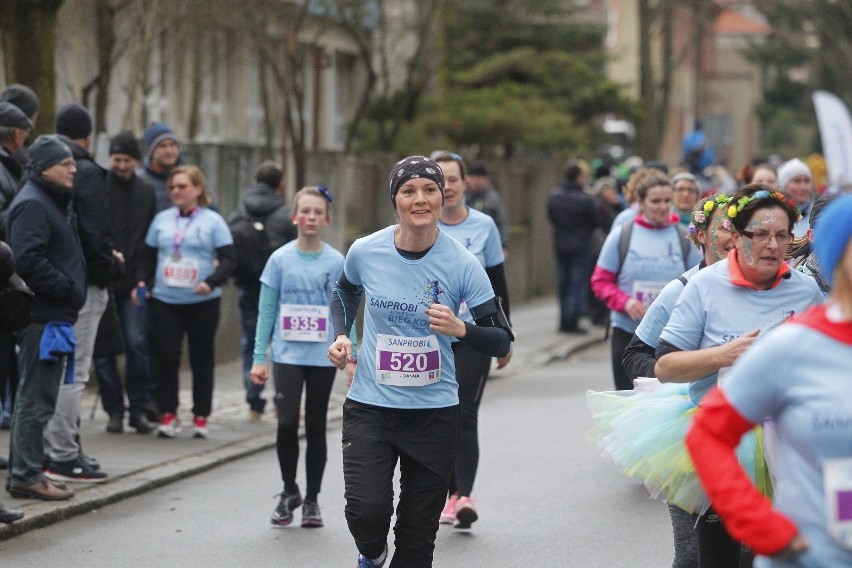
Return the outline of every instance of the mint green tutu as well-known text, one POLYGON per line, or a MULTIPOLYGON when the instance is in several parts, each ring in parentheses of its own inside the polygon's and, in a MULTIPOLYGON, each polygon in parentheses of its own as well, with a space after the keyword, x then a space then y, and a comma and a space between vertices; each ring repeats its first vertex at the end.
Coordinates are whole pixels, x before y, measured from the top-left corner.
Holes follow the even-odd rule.
MULTIPOLYGON (((688 512, 703 515, 711 505, 698 479, 684 442, 692 417, 699 408, 688 396, 688 384, 665 384, 660 388, 652 392, 618 391, 599 392, 587 391, 586 402, 595 427, 588 433, 589 439, 627 475, 644 483, 653 498, 662 498, 688 512)), ((739 461, 758 488, 771 499, 772 493, 771 483, 763 454, 762 428, 758 426, 743 437, 737 449, 739 461)))

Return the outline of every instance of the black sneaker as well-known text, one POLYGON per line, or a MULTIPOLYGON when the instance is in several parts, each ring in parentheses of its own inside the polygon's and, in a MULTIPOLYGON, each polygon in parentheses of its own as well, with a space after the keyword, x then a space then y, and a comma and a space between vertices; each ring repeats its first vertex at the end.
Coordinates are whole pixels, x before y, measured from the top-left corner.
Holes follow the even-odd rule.
POLYGON ((281 527, 289 525, 293 522, 293 511, 302 504, 302 495, 298 492, 290 494, 283 492, 277 495, 280 496, 279 502, 272 514, 271 521, 271 525, 281 527))
POLYGON ((301 526, 305 528, 315 528, 322 527, 323 523, 320 508, 317 502, 305 500, 302 507, 302 517, 301 526))
POLYGON ((128 423, 129 427, 136 429, 138 434, 148 434, 153 431, 154 427, 148 419, 145 414, 140 414, 135 416, 131 416, 128 423))
POLYGON ((109 476, 104 472, 93 469, 83 458, 79 457, 70 461, 60 462, 49 460, 45 468, 45 476, 49 479, 54 481, 69 482, 76 482, 99 483, 107 480, 109 476))

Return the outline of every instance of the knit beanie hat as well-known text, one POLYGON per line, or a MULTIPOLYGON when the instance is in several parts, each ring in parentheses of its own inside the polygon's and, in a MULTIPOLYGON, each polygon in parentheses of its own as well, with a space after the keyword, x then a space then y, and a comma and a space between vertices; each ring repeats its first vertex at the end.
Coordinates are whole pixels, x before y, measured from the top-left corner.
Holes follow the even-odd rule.
POLYGON ((113 137, 110 142, 109 149, 109 155, 118 154, 125 154, 137 160, 141 161, 142 157, 140 147, 138 142, 134 135, 129 129, 121 132, 113 137))
POLYGON ((57 111, 55 122, 55 133, 64 135, 73 140, 86 138, 93 132, 93 124, 92 117, 88 109, 79 103, 74 102, 64 106, 57 111))
POLYGON ((179 142, 176 134, 166 122, 158 122, 150 125, 146 130, 144 134, 144 138, 146 145, 147 156, 150 157, 157 145, 166 140, 171 140, 178 144, 179 142))
POLYGON ((43 135, 38 137, 35 141, 29 148, 32 172, 37 175, 57 164, 63 160, 72 156, 72 152, 64 142, 56 135, 43 135))
POLYGON ((25 113, 18 107, 11 103, 7 102, 0 102, 0 127, 15 128, 27 130, 32 128, 32 123, 25 113))
POLYGON ((812 246, 817 257, 823 276, 828 283, 833 286, 833 280, 835 269, 842 257, 852 238, 852 195, 844 195, 833 200, 830 204, 826 206, 814 231, 812 246))
POLYGON ((407 181, 412 179, 421 177, 430 179, 438 185, 442 195, 444 191, 444 179, 442 170, 435 162, 424 156, 410 156, 398 162, 392 170, 389 179, 389 184, 391 201, 395 208, 395 197, 402 185, 407 181))
POLYGON ((796 158, 795 158, 782 164, 777 170, 778 182, 779 188, 783 191, 787 184, 794 178, 801 175, 805 175, 812 180, 812 174, 808 166, 802 161, 796 158))
POLYGON ((28 117, 32 117, 39 109, 39 99, 32 89, 24 85, 15 83, 9 86, 0 94, 0 101, 6 101, 12 103, 24 112, 28 117))

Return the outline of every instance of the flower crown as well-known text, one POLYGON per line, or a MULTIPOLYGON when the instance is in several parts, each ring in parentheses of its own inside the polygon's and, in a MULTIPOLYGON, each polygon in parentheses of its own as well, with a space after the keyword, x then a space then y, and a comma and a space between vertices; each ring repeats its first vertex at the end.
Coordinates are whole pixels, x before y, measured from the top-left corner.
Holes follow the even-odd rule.
POLYGON ((748 204, 755 200, 770 198, 786 205, 798 214, 798 219, 801 219, 801 214, 794 201, 782 193, 777 191, 759 190, 749 196, 744 196, 738 199, 736 203, 729 206, 727 213, 728 217, 732 219, 736 217, 748 204))
MULTIPOLYGON (((724 207, 731 202, 730 196, 724 194, 720 194, 706 201, 701 209, 693 212, 690 224, 688 228, 688 232, 693 235, 697 234, 698 230, 706 230, 713 210, 714 208, 719 207, 723 214, 729 217, 730 208, 726 213, 724 207)), ((731 230, 731 223, 729 219, 725 219, 722 224, 724 230, 731 230)))

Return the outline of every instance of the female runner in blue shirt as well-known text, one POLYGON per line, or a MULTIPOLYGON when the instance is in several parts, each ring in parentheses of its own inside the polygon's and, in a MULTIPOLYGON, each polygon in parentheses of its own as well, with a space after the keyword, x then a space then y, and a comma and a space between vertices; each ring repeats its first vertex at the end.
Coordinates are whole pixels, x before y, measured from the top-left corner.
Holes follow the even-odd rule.
POLYGON ((391 200, 400 222, 356 241, 347 254, 343 273, 333 292, 332 305, 336 338, 327 355, 342 370, 353 351, 348 335, 363 293, 365 297, 364 331, 356 373, 343 409, 343 458, 347 522, 359 551, 358 568, 384 567, 388 557, 387 540, 393 508, 393 474, 398 462, 400 467, 400 491, 395 529, 395 551, 389 568, 422 568, 431 566, 438 521, 455 463, 459 432, 459 402, 451 340, 454 336, 490 356, 506 357, 513 339, 508 323, 499 309, 487 275, 475 256, 437 227, 443 199, 444 177, 439 165, 423 156, 411 156, 395 164, 389 182, 391 200), (466 302, 477 324, 466 323, 457 317, 462 301, 466 302))
POLYGON ((261 277, 261 286, 251 379, 256 384, 264 384, 269 377, 266 361, 266 350, 271 340, 271 353, 278 424, 276 448, 284 487, 270 522, 275 526, 287 526, 293 522, 293 510, 303 504, 301 492, 296 482, 299 447, 298 433, 302 392, 305 388, 306 477, 307 483, 302 514, 302 527, 321 527, 323 523, 318 502, 318 498, 327 457, 326 438, 326 419, 329 399, 336 371, 327 358, 327 350, 332 340, 328 305, 332 288, 343 269, 343 255, 321 240, 321 230, 330 223, 331 196, 326 188, 309 186, 296 193, 291 218, 298 231, 297 238, 274 252, 267 262, 261 277))
MULTIPOLYGON (((452 524, 459 529, 468 529, 479 516, 471 494, 479 460, 478 429, 478 411, 491 365, 491 357, 477 351, 462 341, 453 341, 452 345, 456 366, 456 377, 459 387, 459 405, 461 416, 459 446, 454 473, 449 488, 449 496, 440 517, 441 524, 452 524)), ((465 164, 460 155, 439 151, 432 154, 431 158, 442 167, 445 183, 444 202, 439 220, 439 228, 461 243, 475 255, 485 269, 496 296, 501 298, 506 315, 510 318, 508 292, 504 269, 504 256, 499 232, 495 223, 491 217, 465 204, 465 164)), ((505 367, 511 359, 511 352, 507 357, 498 359, 498 369, 505 367)), ((468 310, 464 306, 461 317, 464 321, 473 322, 468 310)))

